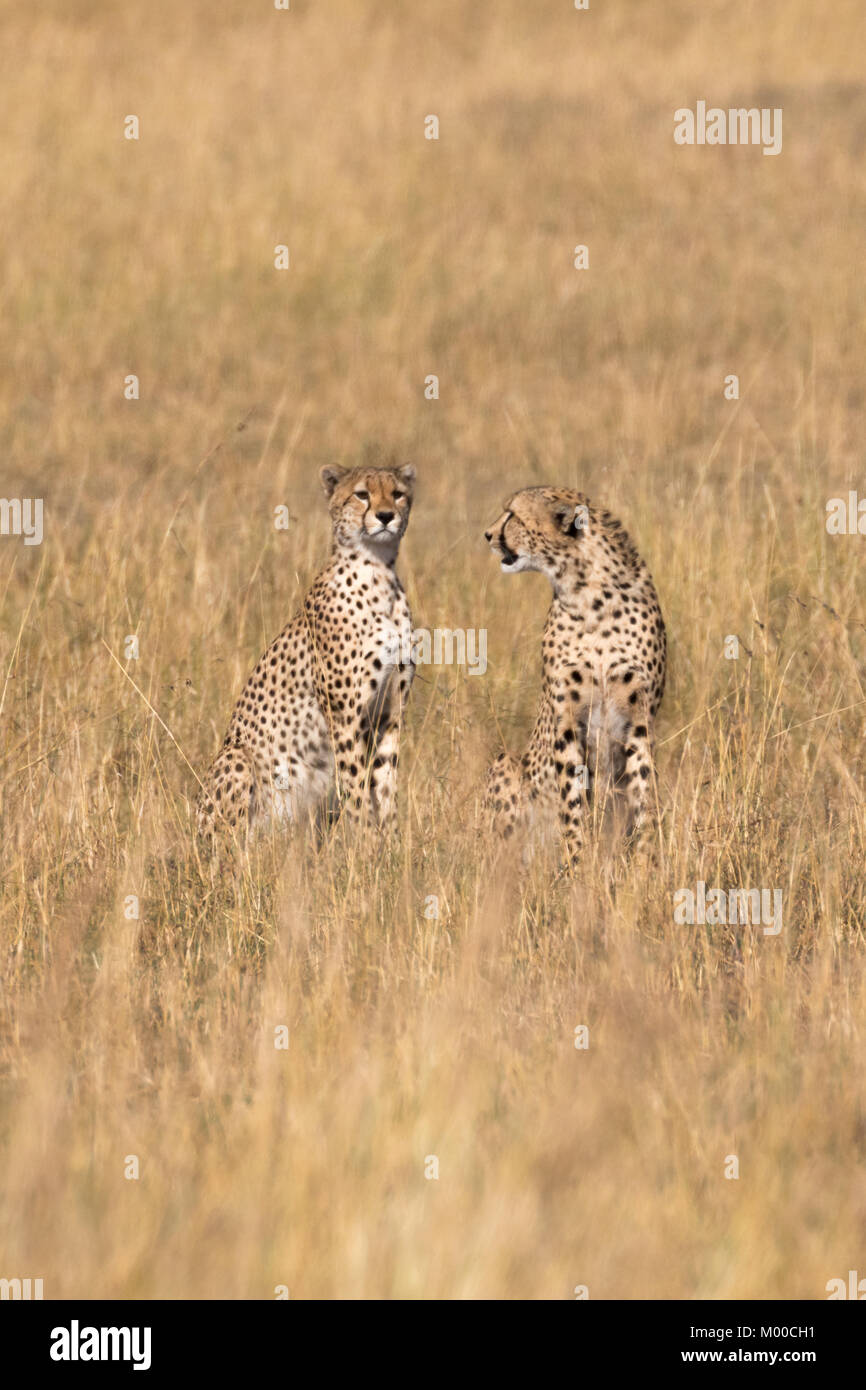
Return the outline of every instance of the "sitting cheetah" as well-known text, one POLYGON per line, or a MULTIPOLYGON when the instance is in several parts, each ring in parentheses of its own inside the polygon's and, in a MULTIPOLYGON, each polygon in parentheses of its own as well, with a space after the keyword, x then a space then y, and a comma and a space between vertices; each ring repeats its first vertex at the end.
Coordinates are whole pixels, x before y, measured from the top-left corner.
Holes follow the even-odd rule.
POLYGON ((666 651, 665 628, 651 576, 620 523, 609 512, 593 507, 586 495, 567 489, 537 486, 515 493, 485 536, 506 574, 535 569, 549 578, 555 595, 546 620, 542 649, 543 681, 539 713, 526 751, 520 760, 503 754, 488 772, 485 802, 497 829, 506 836, 538 819, 558 819, 569 853, 578 850, 583 841, 583 815, 594 781, 602 774, 627 798, 630 832, 636 832, 646 816, 653 773, 652 725, 664 691, 666 651))
POLYGON ((199 833, 211 834, 217 824, 252 828, 273 819, 293 820, 323 802, 333 788, 353 819, 362 820, 370 810, 376 823, 385 826, 393 816, 401 724, 415 668, 399 658, 411 650, 411 620, 407 600, 393 567, 412 505, 415 473, 411 465, 394 468, 322 468, 320 476, 329 504, 333 535, 332 556, 305 596, 301 609, 269 647, 250 676, 236 706, 221 750, 206 776, 196 805, 199 833))

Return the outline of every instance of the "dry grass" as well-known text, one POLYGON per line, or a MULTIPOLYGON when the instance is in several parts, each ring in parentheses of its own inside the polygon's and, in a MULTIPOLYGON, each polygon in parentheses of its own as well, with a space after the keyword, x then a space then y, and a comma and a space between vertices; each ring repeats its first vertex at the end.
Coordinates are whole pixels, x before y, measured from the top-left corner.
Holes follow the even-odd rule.
POLYGON ((2 726, 1 1275, 44 1277, 46 1296, 269 1298, 281 1283, 296 1297, 568 1297, 579 1283, 594 1297, 822 1297, 827 1279, 864 1265, 866 937, 862 539, 827 536, 824 502, 862 484, 866 93, 861 0, 647 5, 419 5, 203 3, 16 3, 0 17, 4 210, 0 402, 3 495, 45 498, 44 545, 0 539, 2 726), (316 468, 381 446, 417 462, 421 490, 400 563, 419 625, 488 628, 490 669, 483 678, 430 667, 411 702, 397 843, 375 855, 340 834, 322 851, 305 838, 270 844, 222 876, 196 857, 189 832, 194 773, 212 757, 249 666, 290 614, 328 546, 316 468), (619 512, 654 570, 671 636, 670 680, 659 727, 662 822, 652 849, 630 861, 599 843, 568 884, 538 865, 524 884, 495 855, 478 820, 477 787, 491 753, 526 736, 538 688, 544 581, 501 577, 480 536, 509 489, 538 480, 581 486, 619 512), (674 147, 673 109, 698 100, 784 107, 784 153, 674 147), (672 893, 697 882, 784 890, 784 931, 674 925, 672 893), (571 268, 575 243, 590 244, 590 272, 571 268), (722 399, 726 373, 740 374, 740 404, 722 399), (128 113, 141 117, 141 141, 120 138, 128 113), (295 518, 288 534, 270 524, 280 502, 295 518), (421 138, 428 112, 442 121, 438 144, 421 138), (128 372, 141 376, 141 401, 122 398, 128 372), (292 250, 288 274, 272 269, 278 242, 292 250), (441 376, 441 400, 423 400, 426 374, 441 376), (740 635, 740 660, 723 659, 725 635, 740 635), (574 1025, 590 1026, 590 1050, 573 1048, 574 1025), (126 635, 139 635, 140 660, 123 661, 126 635), (124 1180, 127 1154, 140 1156, 140 1181, 124 1180), (290 1050, 274 1050, 276 1025, 290 1026, 290 1050), (739 1156, 740 1180, 724 1180, 727 1154, 739 1156), (141 897, 139 921, 123 916, 128 894, 141 897))

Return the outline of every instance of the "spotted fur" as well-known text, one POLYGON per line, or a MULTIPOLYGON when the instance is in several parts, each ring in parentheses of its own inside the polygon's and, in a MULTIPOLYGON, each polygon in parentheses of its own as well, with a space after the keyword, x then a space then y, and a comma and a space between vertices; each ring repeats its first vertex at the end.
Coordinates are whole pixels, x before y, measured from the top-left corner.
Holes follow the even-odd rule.
POLYGON ((648 814, 654 781, 653 723, 662 698, 666 669, 666 634, 659 603, 649 571, 619 521, 578 492, 563 488, 533 487, 514 494, 485 536, 506 574, 532 569, 548 576, 554 595, 545 626, 542 647, 542 693, 535 727, 522 758, 502 754, 488 772, 485 801, 496 828, 506 837, 539 821, 557 819, 569 851, 576 852, 584 842, 586 806, 600 777, 626 798, 631 834, 638 830, 648 814))
POLYGON ((329 506, 333 537, 332 555, 304 598, 301 610, 267 649, 250 676, 234 710, 222 748, 206 776, 197 805, 198 830, 207 836, 219 825, 253 828, 273 820, 294 821, 326 800, 333 790, 351 818, 386 825, 393 819, 401 727, 415 668, 401 658, 411 650, 411 619, 407 599, 393 567, 412 505, 415 472, 410 465, 397 468, 323 468, 320 475, 329 506))

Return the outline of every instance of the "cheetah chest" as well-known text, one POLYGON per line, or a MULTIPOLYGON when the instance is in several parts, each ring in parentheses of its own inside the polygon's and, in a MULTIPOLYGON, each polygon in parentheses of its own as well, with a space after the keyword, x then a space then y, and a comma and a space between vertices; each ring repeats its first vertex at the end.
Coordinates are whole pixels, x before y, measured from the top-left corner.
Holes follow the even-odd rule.
POLYGON ((412 661, 412 622, 405 594, 395 583, 393 588, 381 595, 380 601, 373 606, 366 635, 364 667, 366 705, 372 727, 379 728, 392 717, 397 690, 407 692, 414 673, 412 661))

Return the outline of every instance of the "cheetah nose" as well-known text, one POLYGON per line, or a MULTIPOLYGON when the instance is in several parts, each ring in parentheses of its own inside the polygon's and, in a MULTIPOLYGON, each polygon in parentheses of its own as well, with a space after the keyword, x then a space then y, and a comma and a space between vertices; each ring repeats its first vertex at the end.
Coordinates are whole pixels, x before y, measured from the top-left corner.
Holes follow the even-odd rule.
POLYGON ((484 533, 485 538, 488 543, 492 540, 492 532, 489 530, 484 533))
POLYGON ((395 513, 392 511, 381 510, 376 512, 376 517, 383 525, 387 525, 394 517, 395 513))

